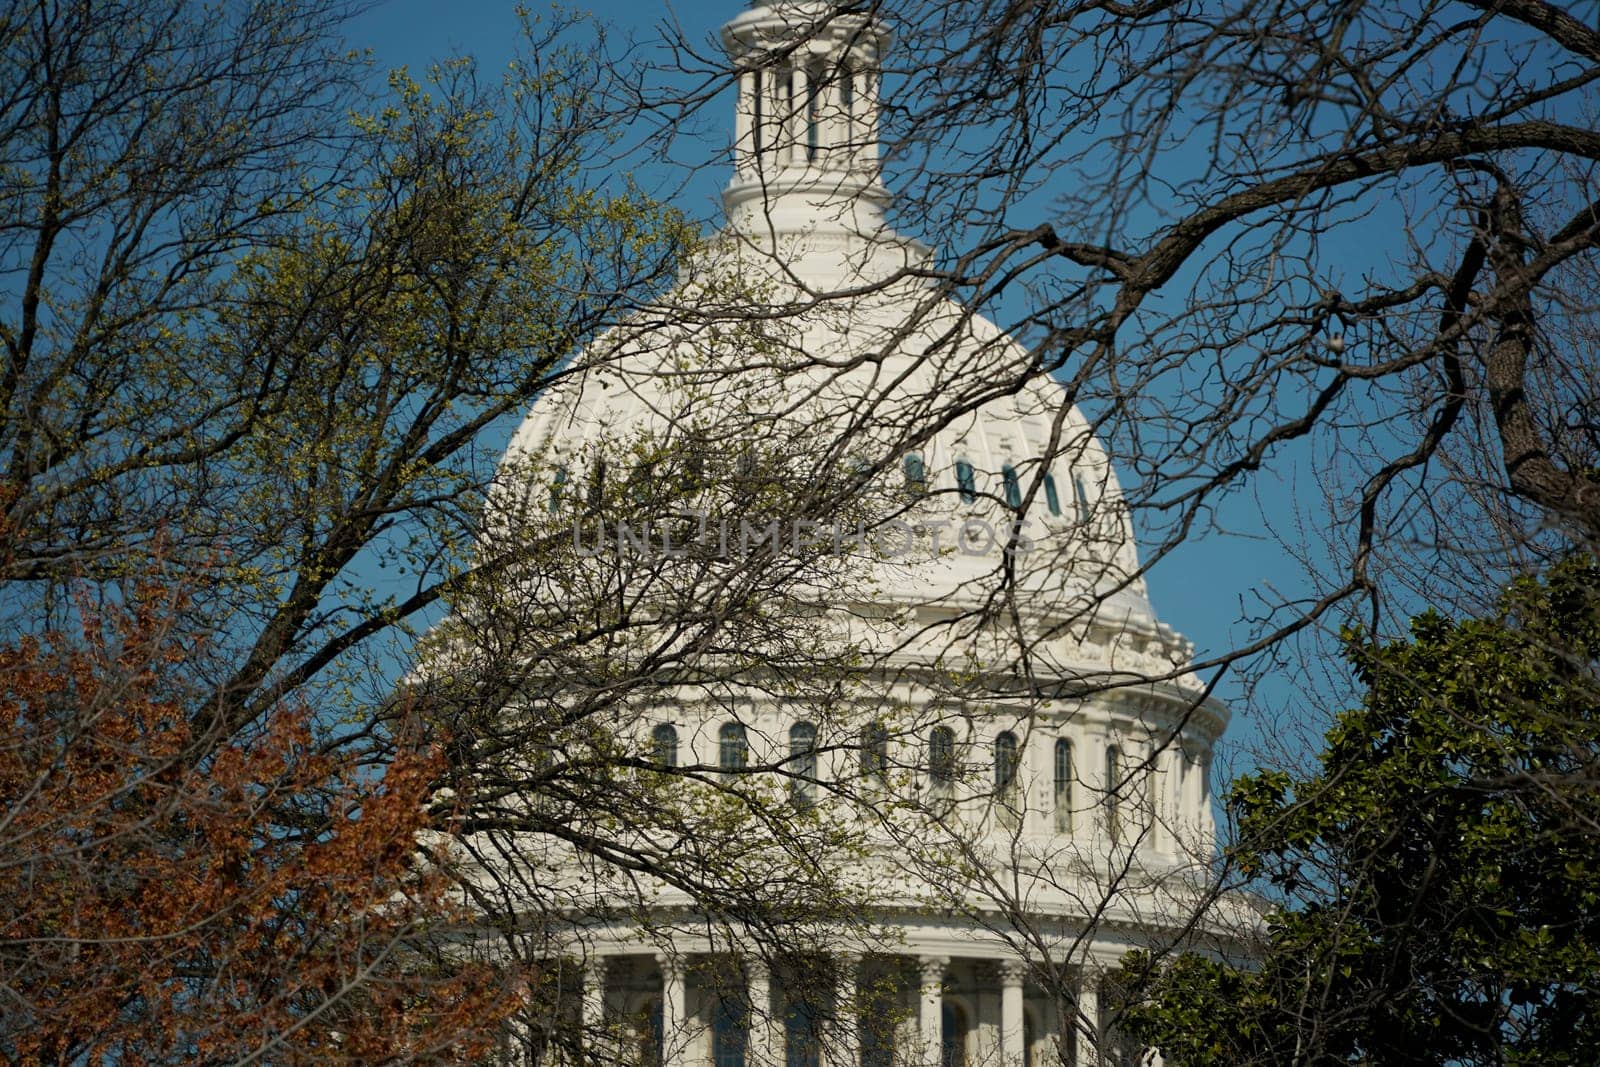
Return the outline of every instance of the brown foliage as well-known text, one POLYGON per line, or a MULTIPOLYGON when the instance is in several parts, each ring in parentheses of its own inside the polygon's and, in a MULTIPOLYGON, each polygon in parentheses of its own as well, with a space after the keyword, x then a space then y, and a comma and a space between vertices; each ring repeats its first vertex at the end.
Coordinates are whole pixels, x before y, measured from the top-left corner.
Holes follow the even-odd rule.
POLYGON ((20 1062, 464 1062, 485 1052, 512 999, 495 968, 443 943, 436 933, 459 917, 446 881, 413 863, 417 836, 435 829, 423 807, 439 762, 435 751, 404 750, 379 778, 342 764, 316 749, 308 708, 277 711, 250 735, 223 739, 197 737, 175 666, 204 648, 178 629, 185 600, 158 581, 145 581, 120 604, 80 609, 80 631, 25 637, 0 647, 0 981, 0 1058, 20 1062))

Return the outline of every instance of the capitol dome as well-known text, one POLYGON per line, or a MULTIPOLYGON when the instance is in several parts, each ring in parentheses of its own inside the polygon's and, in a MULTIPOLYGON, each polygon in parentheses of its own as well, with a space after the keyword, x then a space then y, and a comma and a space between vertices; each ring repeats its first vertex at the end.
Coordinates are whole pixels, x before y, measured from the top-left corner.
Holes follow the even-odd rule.
MULTIPOLYGON (((748 685, 672 686, 618 727, 628 745, 662 766, 734 773, 774 766, 798 807, 855 826, 867 804, 875 815, 842 864, 862 888, 875 939, 847 938, 808 977, 708 933, 682 887, 652 886, 651 913, 583 924, 583 1027, 631 1042, 662 1067, 879 1067, 1135 1060, 1100 1009, 1100 987, 1126 951, 1174 936, 1192 916, 1214 847, 1208 766, 1228 715, 1188 670, 1191 649, 1151 608, 1116 473, 1090 422, 1015 340, 932 284, 928 250, 889 227, 877 153, 877 69, 888 30, 868 14, 828 18, 822 5, 781 0, 742 11, 721 33, 739 78, 733 179, 723 195, 728 222, 693 259, 672 291, 595 342, 517 429, 503 461, 485 537, 520 536, 530 520, 573 540, 572 570, 518 594, 560 601, 594 569, 626 558, 651 568, 654 603, 694 597, 707 575, 757 559, 784 576, 763 586, 777 616, 807 619, 806 642, 849 651, 850 677, 822 699, 768 664, 794 652, 750 644, 703 654, 749 673, 748 685), (907 844, 950 832, 976 877, 906 860, 907 844), (826 1026, 792 1006, 824 974, 826 1026), (992 875, 1013 887, 1005 901, 982 889, 992 875)), ((573 861, 562 875, 577 885, 595 874, 573 861)))

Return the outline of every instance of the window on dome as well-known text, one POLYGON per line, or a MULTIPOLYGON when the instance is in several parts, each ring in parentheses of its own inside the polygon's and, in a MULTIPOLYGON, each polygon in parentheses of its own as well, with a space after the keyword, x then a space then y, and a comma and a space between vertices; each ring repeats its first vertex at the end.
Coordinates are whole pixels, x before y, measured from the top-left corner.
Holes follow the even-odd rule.
POLYGON ((818 759, 816 743, 817 735, 816 727, 811 722, 798 722, 792 726, 789 732, 791 782, 791 796, 795 806, 804 809, 814 806, 816 799, 816 781, 818 769, 818 759))
POLYGON ((712 1028, 712 1067, 745 1067, 748 1035, 748 1014, 745 1005, 726 996, 717 1001, 712 1028))
POLYGON ((662 1001, 658 998, 652 998, 643 1009, 637 1018, 637 1032, 639 1040, 640 1062, 643 1067, 662 1067, 664 1043, 662 1001))
POLYGON ((1073 828, 1073 766, 1071 741, 1063 738, 1056 740, 1054 748, 1054 822, 1057 832, 1070 833, 1073 828))
POLYGON ((918 453, 911 453, 905 456, 903 464, 905 479, 905 485, 908 492, 914 496, 921 496, 925 494, 927 489, 927 483, 925 467, 922 455, 918 453))
POLYGON ((691 445, 689 450, 683 461, 680 484, 684 492, 693 492, 703 487, 705 483, 704 469, 705 465, 703 453, 697 445, 691 445))
POLYGON ((863 729, 861 739, 861 773, 864 778, 881 783, 887 779, 889 760, 888 748, 889 736, 887 727, 882 722, 873 722, 863 729))
POLYGON ((880 984, 871 987, 863 986, 862 991, 867 1000, 866 1009, 862 1014, 860 1039, 861 1067, 892 1067, 895 1062, 895 1029, 900 1016, 892 1004, 885 1002, 889 999, 880 984))
POLYGON ((552 477, 548 502, 548 510, 552 512, 559 511, 569 474, 568 469, 564 464, 556 468, 552 477))
POLYGON ((802 1001, 791 1005, 784 1019, 785 1067, 820 1067, 820 1045, 816 1013, 810 1004, 802 1001))
POLYGON ((1019 480, 1016 470, 1012 465, 1007 464, 1002 467, 1002 475, 1004 490, 1004 498, 1007 505, 1015 510, 1022 506, 1022 499, 1019 480))
POLYGON ((1080 521, 1085 521, 1089 518, 1090 512, 1087 488, 1081 475, 1074 474, 1073 479, 1078 514, 1080 521))
POLYGON ((1113 745, 1106 748, 1105 765, 1105 798, 1107 834, 1113 845, 1121 843, 1122 829, 1122 814, 1118 795, 1122 784, 1120 780, 1122 765, 1121 751, 1118 746, 1113 745))
POLYGON ((1057 486, 1053 475, 1047 473, 1044 477, 1044 487, 1048 511, 1053 516, 1061 516, 1061 505, 1057 486))
POLYGON ((966 1067, 966 1050, 968 1029, 966 1016, 960 1007, 947 1000, 942 1003, 941 1016, 941 1050, 940 1063, 941 1067, 966 1067))
POLYGON ((994 743, 994 782, 996 793, 1003 796, 1012 792, 1016 788, 1019 765, 1019 751, 1017 736, 1008 730, 997 736, 994 743))
POLYGON ((857 487, 863 486, 870 480, 873 471, 872 462, 860 457, 854 457, 849 464, 852 484, 857 487))
POLYGON ((777 143, 784 152, 786 159, 792 152, 797 141, 803 144, 803 132, 798 127, 803 118, 801 101, 797 100, 795 71, 787 69, 780 74, 780 115, 774 117, 778 125, 777 143))
POLYGON ((719 769, 726 775, 731 775, 744 769, 748 762, 748 746, 745 726, 736 722, 730 722, 722 725, 719 731, 719 769))
POLYGON ((637 466, 629 479, 631 494, 636 501, 643 502, 648 502, 655 477, 654 465, 645 461, 637 466))
POLYGON ((816 160, 820 145, 820 129, 819 100, 823 81, 826 76, 826 69, 821 62, 814 62, 808 67, 807 88, 807 98, 804 102, 805 111, 807 155, 808 160, 816 160))
POLYGON ((603 502, 606 471, 606 463, 603 457, 596 459, 590 473, 586 504, 590 511, 597 511, 603 502))
POLYGON ((677 766, 678 740, 677 732, 673 724, 661 723, 654 727, 651 734, 652 746, 652 761, 657 765, 664 768, 671 768, 677 766))
POLYGON ((975 471, 971 463, 965 459, 959 459, 955 465, 955 471, 958 490, 961 502, 970 504, 976 500, 976 484, 975 471))
POLYGON ((754 152, 761 153, 764 147, 765 117, 764 99, 767 91, 766 76, 762 71, 758 70, 752 74, 754 111, 752 128, 754 152))
POLYGON ((955 739, 954 733, 948 726, 936 726, 930 731, 928 745, 928 761, 927 765, 930 784, 936 791, 947 791, 954 783, 956 770, 955 739))

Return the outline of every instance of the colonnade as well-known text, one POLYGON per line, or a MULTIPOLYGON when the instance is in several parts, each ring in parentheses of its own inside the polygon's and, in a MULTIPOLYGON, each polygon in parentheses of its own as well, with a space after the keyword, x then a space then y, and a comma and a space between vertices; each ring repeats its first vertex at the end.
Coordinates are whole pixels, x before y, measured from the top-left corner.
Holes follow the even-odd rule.
POLYGON ((737 174, 772 173, 791 166, 841 170, 874 170, 877 160, 875 102, 876 72, 838 51, 812 57, 799 52, 771 66, 742 72, 739 79, 739 102, 736 114, 737 174))
POLYGON ((629 1055, 619 1046, 598 1057, 600 1062, 638 1062, 644 1067, 1044 1067, 1048 1064, 1107 1067, 1159 1064, 1157 1056, 1131 1053, 1109 1034, 1099 991, 1106 972, 1090 966, 1071 970, 1073 1003, 1060 1012, 1036 1004, 1035 1018, 1042 1024, 1031 1033, 1028 1011, 1029 965, 1020 959, 950 955, 836 956, 814 974, 833 984, 822 991, 836 1009, 826 1013, 825 1029, 805 1051, 789 1049, 783 1008, 772 1005, 788 996, 764 959, 716 954, 593 954, 584 965, 580 1018, 587 1041, 641 1041, 639 1002, 649 1003, 650 1026, 659 1017, 659 1043, 646 1055, 629 1055), (737 996, 749 1009, 740 1014, 740 1032, 733 1054, 717 1044, 704 1008, 694 1011, 692 992, 704 1000, 737 996), (867 1025, 881 1025, 870 1017, 874 995, 867 991, 865 965, 870 961, 877 972, 894 974, 897 1000, 887 1017, 890 1034, 864 1049, 867 1025), (981 991, 968 988, 961 1003, 992 1005, 998 992, 998 1019, 991 1013, 955 1034, 950 1033, 952 965, 980 978, 981 991), (691 975, 716 973, 715 982, 691 989, 691 975))

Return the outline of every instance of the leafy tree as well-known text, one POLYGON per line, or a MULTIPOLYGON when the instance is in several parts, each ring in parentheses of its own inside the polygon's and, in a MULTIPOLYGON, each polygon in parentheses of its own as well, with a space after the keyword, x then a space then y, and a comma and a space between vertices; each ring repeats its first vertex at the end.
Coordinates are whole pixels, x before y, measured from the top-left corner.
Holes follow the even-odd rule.
MULTIPOLYGON (((563 44, 572 24, 527 22, 531 58, 487 85, 467 59, 375 88, 364 65, 338 48, 342 3, 236 3, 211 12, 168 0, 132 0, 117 5, 28 5, 3 15, 5 164, 0 170, 0 269, 12 280, 0 315, 7 370, 0 386, 0 453, 14 553, 5 570, 8 617, 23 628, 61 622, 60 582, 141 572, 137 556, 159 529, 165 566, 205 573, 189 613, 209 615, 236 659, 214 684, 213 712, 242 725, 284 694, 371 649, 375 659, 448 592, 469 558, 472 532, 493 467, 480 451, 481 435, 560 377, 575 347, 668 273, 687 234, 669 211, 587 166, 607 141, 597 97, 608 71, 600 58, 563 44)), ((371 675, 364 661, 335 684, 371 675)))
MULTIPOLYGON (((0 395, 1 616, 18 639, 9 677, 19 703, 80 654, 61 635, 117 630, 130 583, 159 575, 153 590, 173 590, 170 643, 149 638, 151 700, 116 710, 115 759, 70 726, 111 698, 88 680, 45 701, 67 725, 32 728, 33 706, 0 724, 0 747, 16 755, 0 823, 30 827, 36 873, 67 893, 72 868, 96 894, 73 972, 30 940, 59 916, 31 913, 20 891, 0 903, 0 924, 16 930, 17 1000, 0 1011, 0 1041, 26 1054, 168 1059, 250 1052, 273 1030, 339 1040, 350 1055, 465 1056, 479 1039, 468 1018, 492 984, 407 925, 453 927, 460 916, 431 882, 413 891, 398 863, 406 841, 452 875, 497 943, 462 935, 533 985, 525 1033, 566 1026, 559 985, 534 980, 563 966, 551 931, 674 885, 730 929, 775 896, 773 871, 795 871, 791 927, 847 904, 810 856, 836 841, 819 819, 800 819, 764 757, 736 781, 705 766, 656 767, 632 742, 628 725, 688 672, 719 700, 728 677, 753 662, 823 703, 840 691, 839 654, 814 645, 815 619, 782 615, 782 588, 808 573, 783 560, 659 576, 628 561, 598 575, 572 565, 570 531, 549 514, 494 537, 479 522, 493 491, 526 492, 530 470, 497 471, 507 422, 562 379, 606 371, 611 349, 583 344, 628 318, 677 271, 695 236, 682 220, 613 172, 607 94, 615 89, 600 38, 575 22, 525 20, 526 54, 498 81, 461 59, 378 87, 335 37, 346 5, 315 0, 201 6, 170 0, 64 5, 39 1, 0 12, 0 112, 6 155, 0 162, 0 339, 7 357, 0 395), (35 790, 56 760, 162 768, 169 792, 105 780, 124 805, 74 807, 70 788, 35 790), (178 799, 210 780, 219 788, 216 828, 241 868, 204 885, 181 865, 211 863, 178 799), (386 887, 417 896, 369 941, 381 964, 403 955, 394 979, 342 952, 386 887), (547 876, 555 855, 622 868, 622 904, 547 876), (423 671, 396 696, 420 633, 450 610, 434 641, 474 669, 423 671), (198 890, 118 912, 128 866, 198 890), (376 835, 371 882, 347 888, 316 865, 353 861, 363 832, 376 835), (426 820, 358 818, 349 808, 391 796, 433 803, 426 820), (85 1004, 127 1003, 127 1027, 97 1045, 85 1004), (120 937, 122 920, 149 927, 176 947, 168 970, 158 943, 120 937), (282 928, 273 973, 263 927, 282 928), (179 946, 171 906, 195 934, 179 946), (706 654, 746 648, 732 664, 706 654)), ((742 329, 718 292, 700 291, 706 319, 742 329)), ((85 635, 82 662, 102 654, 85 635)))
POLYGON ((1259 959, 1242 964, 1191 953, 1160 965, 1130 1016, 1139 1032, 1173 1064, 1589 1064, 1600 1045, 1600 734, 1600 565, 1582 556, 1510 585, 1493 615, 1456 622, 1429 612, 1414 620, 1411 639, 1377 646, 1356 631, 1346 634, 1347 656, 1368 693, 1361 706, 1338 717, 1315 775, 1298 778, 1274 769, 1240 777, 1230 797, 1240 825, 1233 862, 1276 894, 1259 959))
POLYGON ((0 384, 0 613, 9 634, 0 808, 10 880, 0 910, 10 999, 0 1006, 0 1047, 19 1056, 147 1059, 335 1057, 467 1056, 499 1014, 485 973, 458 969, 412 930, 459 919, 441 885, 412 877, 406 859, 421 831, 450 828, 456 801, 417 816, 459 751, 448 727, 393 698, 394 681, 416 635, 471 572, 507 564, 474 552, 477 520, 494 474, 495 430, 574 365, 572 350, 670 273, 689 235, 674 215, 591 162, 609 143, 598 98, 609 73, 602 53, 565 43, 574 23, 526 21, 528 59, 490 83, 464 59, 381 85, 337 37, 349 4, 317 1, 197 5, 171 0, 62 5, 41 0, 0 11, 0 342, 6 353, 0 384))

